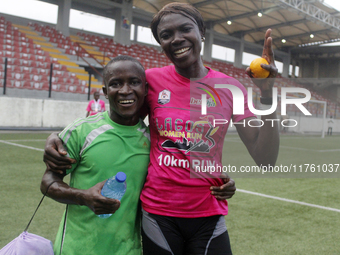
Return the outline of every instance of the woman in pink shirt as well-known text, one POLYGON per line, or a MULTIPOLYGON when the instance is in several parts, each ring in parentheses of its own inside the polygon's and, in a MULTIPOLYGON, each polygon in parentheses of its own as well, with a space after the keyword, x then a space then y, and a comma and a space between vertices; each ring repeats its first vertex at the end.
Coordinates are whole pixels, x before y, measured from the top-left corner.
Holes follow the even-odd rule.
POLYGON ((88 105, 86 110, 87 112, 86 117, 94 115, 98 113, 99 112, 104 112, 105 110, 105 102, 99 99, 100 95, 100 93, 98 92, 93 93, 94 99, 90 101, 88 105))
MULTIPOLYGON (((228 212, 228 203, 226 199, 232 197, 235 191, 234 181, 229 178, 220 179, 221 172, 209 173, 201 170, 210 167, 221 168, 223 141, 228 128, 225 124, 215 125, 217 120, 223 119, 226 123, 243 121, 244 125, 235 125, 240 137, 257 165, 274 165, 278 156, 279 138, 278 126, 267 121, 257 127, 246 125, 256 117, 248 110, 247 100, 243 100, 243 114, 234 114, 233 97, 230 91, 225 89, 214 89, 214 85, 222 82, 233 86, 242 92, 244 99, 247 99, 247 92, 237 80, 204 66, 200 55, 202 42, 205 34, 205 25, 199 12, 192 5, 181 3, 170 3, 156 14, 151 24, 153 35, 160 44, 164 52, 174 65, 161 68, 154 68, 146 71, 147 82, 149 83, 149 91, 146 101, 148 109, 151 140, 150 162, 146 181, 141 196, 143 216, 142 223, 143 247, 144 255, 159 255, 172 254, 177 255, 194 254, 219 255, 232 253, 224 217, 228 212), (202 91, 214 91, 217 100, 207 99, 207 113, 201 115, 202 91)), ((254 82, 260 89, 263 104, 271 104, 274 79, 277 75, 272 48, 271 29, 265 33, 263 56, 270 64, 261 66, 270 72, 269 79, 255 79, 254 82)), ((62 149, 56 138, 50 137, 47 144, 44 158, 47 166, 56 170, 63 170, 70 162, 57 156, 54 148, 62 149)), ((276 112, 262 118, 276 119, 276 112)), ((251 78, 250 69, 246 71, 251 78)))

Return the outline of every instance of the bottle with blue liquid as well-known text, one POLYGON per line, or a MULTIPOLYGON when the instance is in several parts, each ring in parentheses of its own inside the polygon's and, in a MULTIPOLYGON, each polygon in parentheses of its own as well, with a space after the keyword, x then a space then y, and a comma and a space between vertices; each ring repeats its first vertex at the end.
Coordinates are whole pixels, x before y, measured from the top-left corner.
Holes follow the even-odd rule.
MULTIPOLYGON (((126 188, 126 174, 123 172, 118 172, 116 175, 108 179, 104 185, 102 189, 101 194, 106 197, 116 199, 120 201, 124 194, 125 194, 126 188)), ((98 217, 103 218, 107 218, 111 216, 113 214, 100 214, 102 215, 98 215, 98 217)))

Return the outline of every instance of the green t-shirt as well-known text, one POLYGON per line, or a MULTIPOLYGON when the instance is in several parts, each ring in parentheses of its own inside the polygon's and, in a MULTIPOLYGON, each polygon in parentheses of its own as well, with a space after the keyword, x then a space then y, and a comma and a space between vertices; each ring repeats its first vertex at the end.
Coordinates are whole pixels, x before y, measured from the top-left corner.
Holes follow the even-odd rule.
POLYGON ((113 176, 118 172, 125 172, 126 176, 127 190, 121 201, 121 206, 112 216, 106 219, 100 218, 86 206, 68 205, 58 231, 54 247, 55 255, 60 254, 60 245, 62 245, 62 254, 71 255, 107 255, 111 254, 134 255, 141 255, 140 226, 140 208, 139 197, 146 177, 149 160, 150 142, 150 135, 148 129, 141 120, 136 126, 126 126, 117 124, 110 119, 107 112, 105 112, 86 118, 79 119, 65 128, 59 135, 66 145, 69 156, 77 161, 67 173, 71 173, 69 186, 80 189, 88 189, 96 184, 113 176))

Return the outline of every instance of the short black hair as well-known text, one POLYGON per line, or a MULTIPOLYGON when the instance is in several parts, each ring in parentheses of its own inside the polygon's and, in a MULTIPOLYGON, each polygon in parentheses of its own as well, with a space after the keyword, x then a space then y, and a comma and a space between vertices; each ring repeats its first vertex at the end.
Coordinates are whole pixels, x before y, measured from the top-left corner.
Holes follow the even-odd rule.
POLYGON ((105 81, 105 77, 107 76, 108 72, 108 67, 112 64, 121 61, 130 61, 135 63, 140 66, 144 73, 145 76, 145 69, 143 65, 135 58, 127 55, 118 55, 120 56, 115 57, 108 62, 106 66, 105 66, 103 70, 103 75, 104 83, 106 86, 105 81))
POLYGON ((166 5, 154 16, 150 26, 154 37, 159 44, 160 44, 160 40, 157 34, 157 28, 160 22, 163 17, 169 14, 180 14, 190 19, 195 23, 196 23, 198 27, 202 37, 204 37, 206 29, 206 27, 203 19, 199 11, 193 6, 189 4, 185 3, 175 2, 173 2, 166 5))

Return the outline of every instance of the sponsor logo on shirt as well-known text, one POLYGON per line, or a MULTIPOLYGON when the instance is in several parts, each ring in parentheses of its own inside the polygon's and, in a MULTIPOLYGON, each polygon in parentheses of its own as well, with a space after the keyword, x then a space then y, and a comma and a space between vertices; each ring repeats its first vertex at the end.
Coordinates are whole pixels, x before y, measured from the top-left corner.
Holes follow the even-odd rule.
POLYGON ((203 91, 211 97, 208 99, 207 99, 205 94, 203 95, 202 95, 201 99, 197 99, 193 97, 191 97, 190 102, 191 105, 205 105, 208 107, 215 107, 217 103, 216 102, 215 98, 212 93, 208 90, 206 89, 210 89, 215 95, 218 99, 221 105, 222 105, 222 102, 220 97, 216 90, 211 86, 207 84, 200 82, 196 82, 198 83, 206 87, 207 88, 199 87, 195 87, 203 91))
POLYGON ((171 92, 168 90, 164 90, 160 92, 159 95, 158 99, 158 103, 163 105, 169 103, 170 101, 171 92))
POLYGON ((186 154, 189 152, 209 153, 212 148, 217 144, 213 136, 217 131, 220 127, 213 127, 214 116, 209 115, 207 116, 201 117, 199 121, 194 122, 189 120, 183 125, 184 121, 179 118, 174 121, 176 131, 172 130, 167 130, 166 127, 169 123, 167 122, 171 121, 172 122, 171 118, 166 118, 164 125, 160 124, 157 117, 156 121, 160 137, 164 137, 165 139, 161 144, 161 148, 173 149, 182 151, 186 154))
MULTIPOLYGON (((191 97, 190 102, 191 105, 200 105, 202 104, 202 100, 201 99, 197 99, 193 97, 191 97)), ((216 103, 214 102, 212 98, 208 98, 207 101, 207 107, 216 107, 216 103)))

